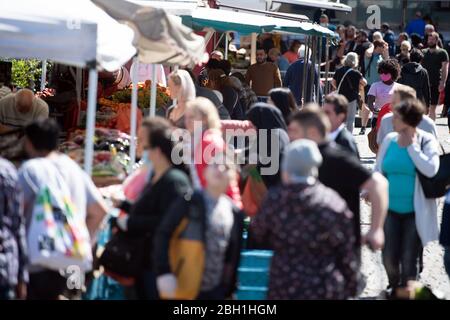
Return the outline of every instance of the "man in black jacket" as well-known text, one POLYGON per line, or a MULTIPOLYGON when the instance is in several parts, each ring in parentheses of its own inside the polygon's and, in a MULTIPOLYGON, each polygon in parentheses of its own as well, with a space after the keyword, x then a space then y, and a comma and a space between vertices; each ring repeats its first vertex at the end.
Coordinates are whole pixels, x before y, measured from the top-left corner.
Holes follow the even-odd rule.
POLYGON ((346 150, 354 155, 359 159, 359 154, 354 137, 346 128, 346 122, 348 106, 348 101, 343 95, 335 94, 330 94, 325 97, 324 102, 323 110, 328 117, 330 121, 331 125, 331 131, 328 136, 330 140, 334 141, 346 150))
POLYGON ((430 104, 430 86, 428 72, 420 63, 422 62, 424 56, 421 50, 413 49, 410 53, 410 62, 404 65, 401 71, 401 76, 398 82, 402 84, 407 85, 413 88, 416 92, 416 97, 420 100, 429 108, 430 104))

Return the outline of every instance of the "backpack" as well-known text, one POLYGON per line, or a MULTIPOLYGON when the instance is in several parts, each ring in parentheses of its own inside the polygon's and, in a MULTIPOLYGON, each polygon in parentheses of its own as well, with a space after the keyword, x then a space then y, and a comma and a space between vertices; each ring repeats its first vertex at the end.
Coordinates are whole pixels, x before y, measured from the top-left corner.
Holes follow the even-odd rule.
POLYGON ((78 266, 82 272, 89 271, 92 267, 92 254, 90 242, 90 237, 84 219, 81 219, 79 214, 71 199, 69 187, 62 177, 58 169, 56 167, 54 171, 59 177, 59 184, 58 188, 46 184, 37 189, 35 201, 32 212, 28 236, 29 261, 31 265, 38 265, 53 270, 65 270, 70 266, 78 266))
POLYGON ((200 292, 205 263, 205 247, 204 243, 205 231, 205 210, 203 200, 200 196, 194 194, 192 201, 187 203, 188 213, 181 221, 175 230, 170 241, 169 248, 169 262, 171 269, 177 280, 177 286, 174 299, 192 300, 196 298, 200 292))

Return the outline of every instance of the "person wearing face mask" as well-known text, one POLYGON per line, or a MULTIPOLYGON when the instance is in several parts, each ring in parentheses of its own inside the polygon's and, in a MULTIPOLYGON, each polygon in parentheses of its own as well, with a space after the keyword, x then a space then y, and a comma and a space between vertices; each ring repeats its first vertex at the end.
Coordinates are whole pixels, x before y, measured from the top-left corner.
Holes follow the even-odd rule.
POLYGON ((156 287, 156 279, 153 268, 152 254, 154 234, 160 222, 175 199, 191 192, 189 177, 181 170, 175 167, 173 154, 175 145, 172 139, 174 130, 168 121, 160 117, 146 119, 142 124, 146 131, 142 131, 143 139, 142 148, 152 163, 152 174, 137 198, 131 205, 126 215, 120 216, 116 222, 119 230, 114 236, 116 240, 120 239, 123 244, 140 249, 128 254, 133 257, 128 268, 133 269, 134 287, 126 291, 129 299, 137 298, 141 300, 151 300, 160 298, 156 287))
POLYGON ((424 55, 422 65, 428 72, 430 84, 431 101, 430 102, 429 115, 434 121, 436 118, 436 108, 438 104, 440 93, 444 91, 446 82, 447 81, 448 71, 449 56, 446 50, 438 47, 439 33, 433 32, 428 38, 428 48, 423 51, 424 55))
POLYGON ((372 128, 376 127, 378 113, 383 106, 392 102, 393 95, 395 90, 401 85, 396 82, 400 73, 400 67, 396 59, 390 59, 381 62, 378 66, 378 70, 379 76, 381 81, 375 82, 371 87, 368 93, 368 107, 371 112, 373 112, 372 124, 372 128))
MULTIPOLYGON (((372 84, 379 81, 378 68, 379 63, 389 57, 388 52, 388 44, 383 41, 377 40, 366 50, 364 61, 364 65, 365 67, 363 75, 367 81, 367 85, 365 88, 365 101, 368 105, 368 93, 372 84)), ((365 129, 367 125, 370 113, 370 110, 366 108, 362 108, 362 125, 360 135, 365 134, 365 129)))
MULTIPOLYGON (((205 188, 194 192, 192 196, 177 199, 164 218, 156 233, 154 243, 154 262, 157 275, 157 284, 160 296, 166 299, 179 299, 178 283, 180 275, 180 270, 176 270, 170 264, 170 258, 175 252, 171 246, 171 240, 184 219, 200 219, 202 226, 198 233, 202 238, 204 261, 200 262, 197 255, 195 268, 201 268, 201 274, 197 280, 198 290, 197 295, 192 297, 198 300, 223 300, 231 297, 237 287, 237 271, 241 249, 244 213, 234 205, 231 199, 225 194, 230 182, 235 179, 236 171, 233 165, 233 160, 227 158, 225 154, 219 153, 211 164, 206 167, 205 172, 206 183, 205 188)), ((190 250, 188 255, 195 255, 194 251, 190 250)), ((193 274, 199 270, 192 270, 193 274)))

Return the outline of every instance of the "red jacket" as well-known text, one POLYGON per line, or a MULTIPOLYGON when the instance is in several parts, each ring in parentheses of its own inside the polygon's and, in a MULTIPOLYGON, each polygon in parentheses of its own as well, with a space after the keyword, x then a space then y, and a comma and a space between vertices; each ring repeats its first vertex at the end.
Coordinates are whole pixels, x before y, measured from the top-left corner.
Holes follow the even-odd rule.
POLYGON ((389 103, 387 104, 385 104, 380 110, 378 114, 377 122, 376 125, 376 129, 379 130, 381 123, 382 118, 387 114, 392 112, 391 104, 389 103))
MULTIPOLYGON (((206 187, 206 180, 204 174, 204 172, 211 160, 220 152, 225 151, 227 147, 226 143, 222 137, 221 133, 212 130, 208 130, 203 133, 201 141, 195 146, 194 153, 194 160, 196 171, 202 187, 206 187)), ((228 188, 226 193, 240 209, 242 209, 242 205, 239 187, 237 179, 231 182, 228 188)))

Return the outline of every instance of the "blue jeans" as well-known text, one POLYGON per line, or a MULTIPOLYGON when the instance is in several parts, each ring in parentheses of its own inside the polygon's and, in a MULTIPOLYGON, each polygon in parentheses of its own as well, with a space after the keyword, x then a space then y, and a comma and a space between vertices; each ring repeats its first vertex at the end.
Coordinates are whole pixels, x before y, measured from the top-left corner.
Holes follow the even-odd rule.
POLYGON ((416 228, 415 213, 401 214, 389 211, 386 219, 384 228, 385 236, 385 246, 382 252, 384 265, 387 273, 390 287, 395 288, 405 286, 409 280, 416 280, 418 275, 418 262, 421 250, 421 243, 416 228))

